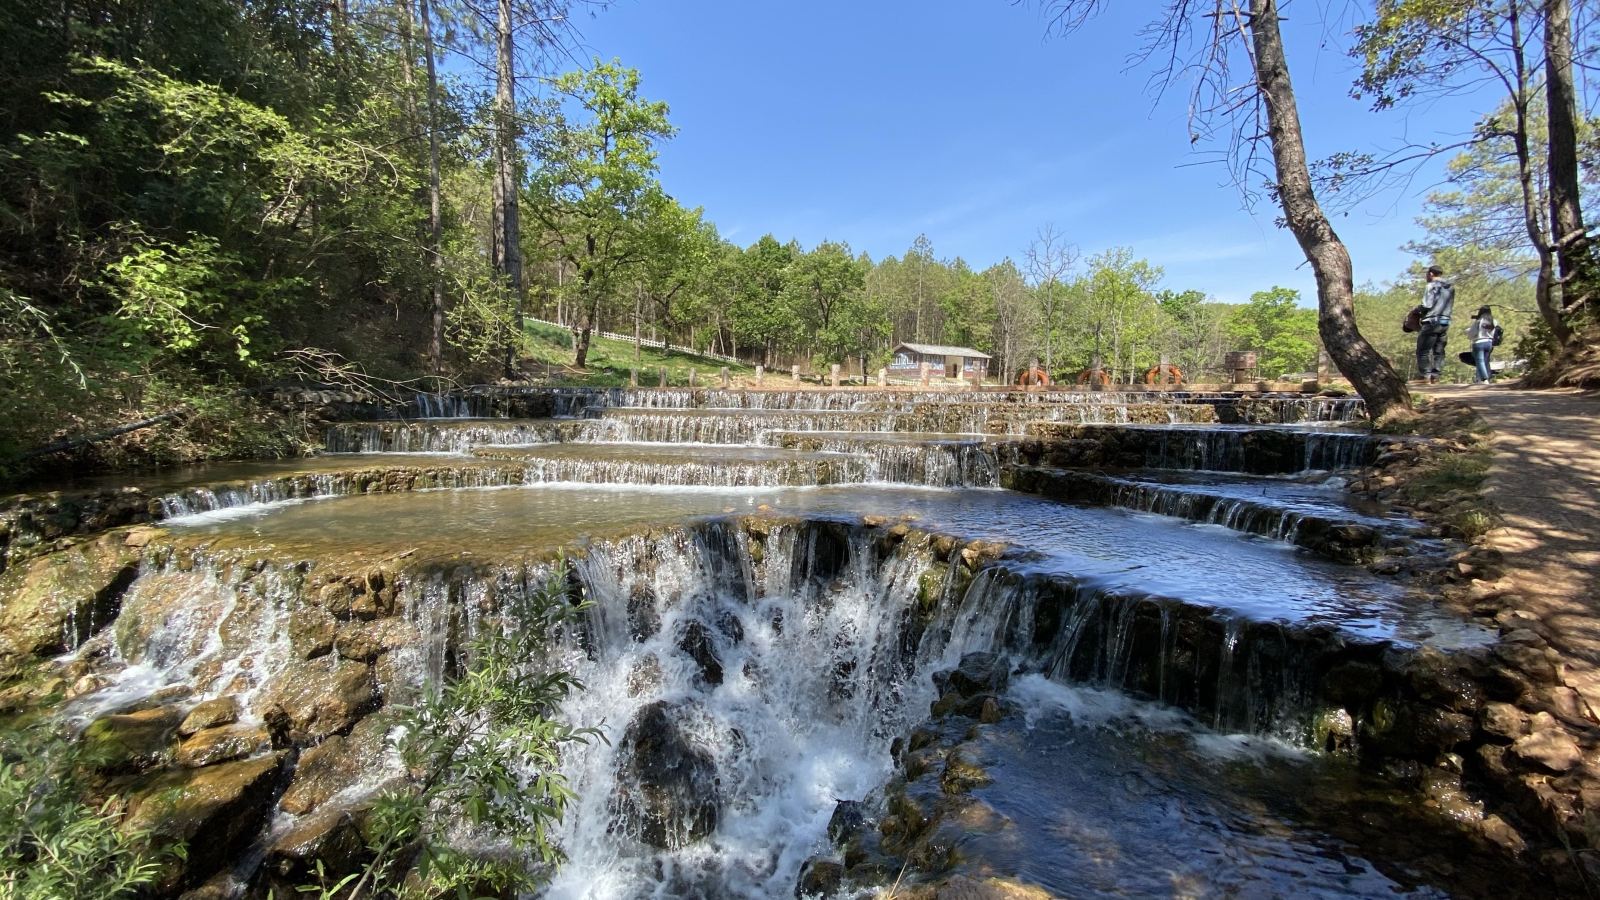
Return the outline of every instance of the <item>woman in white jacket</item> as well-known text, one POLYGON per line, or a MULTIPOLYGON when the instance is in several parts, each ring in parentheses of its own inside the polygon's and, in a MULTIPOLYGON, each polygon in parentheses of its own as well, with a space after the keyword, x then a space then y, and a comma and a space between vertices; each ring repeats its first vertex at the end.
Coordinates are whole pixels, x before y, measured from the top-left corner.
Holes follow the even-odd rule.
POLYGON ((1472 347, 1472 356, 1477 372, 1475 383, 1487 383, 1493 378, 1490 366, 1493 349, 1500 329, 1493 317, 1489 306, 1481 306, 1466 327, 1467 335, 1472 347))

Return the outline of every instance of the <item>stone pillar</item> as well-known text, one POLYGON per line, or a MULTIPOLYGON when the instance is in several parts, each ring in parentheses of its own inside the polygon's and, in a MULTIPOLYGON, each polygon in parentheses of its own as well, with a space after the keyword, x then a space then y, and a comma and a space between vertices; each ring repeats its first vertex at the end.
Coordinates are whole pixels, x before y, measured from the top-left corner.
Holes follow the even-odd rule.
POLYGON ((879 368, 877 378, 877 383, 879 387, 887 387, 887 368, 879 368))
POLYGON ((1166 354, 1162 354, 1159 359, 1157 377, 1156 383, 1164 388, 1169 384, 1169 358, 1166 354))
POLYGON ((729 388, 731 384, 729 368, 725 366, 720 369, 721 388, 725 389, 729 388))
POLYGON ((629 369, 629 384, 630 388, 637 388, 639 385, 639 375, 637 369, 629 369))
POLYGON ((1316 373, 1319 384, 1327 384, 1331 379, 1331 358, 1325 349, 1319 349, 1318 356, 1316 373))
POLYGON ((765 367, 758 364, 755 368, 755 382, 758 387, 763 384, 765 371, 765 367))
POLYGON ((1102 372, 1102 358, 1097 354, 1092 359, 1089 378, 1089 389, 1092 391, 1100 391, 1102 388, 1100 377, 1102 372))
POLYGON ((659 386, 663 388, 667 387, 668 383, 668 375, 667 368, 664 366, 659 368, 659 386))
POLYGON ((688 373, 688 386, 692 389, 697 387, 697 370, 691 368, 688 373))
POLYGON ((922 387, 928 387, 930 383, 930 365, 926 362, 921 362, 919 372, 919 382, 922 387))
POLYGON ((800 367, 794 364, 791 368, 791 376, 793 381, 798 384, 800 380, 800 367))
POLYGON ((841 366, 837 363, 833 363, 830 369, 830 383, 832 388, 838 388, 840 383, 840 374, 841 366))

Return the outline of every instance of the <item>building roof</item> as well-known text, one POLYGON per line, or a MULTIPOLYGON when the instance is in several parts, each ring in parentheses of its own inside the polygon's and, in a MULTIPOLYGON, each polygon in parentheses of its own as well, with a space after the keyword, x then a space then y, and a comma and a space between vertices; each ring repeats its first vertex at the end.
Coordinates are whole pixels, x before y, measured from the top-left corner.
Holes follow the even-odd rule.
POLYGON ((972 358, 991 359, 991 356, 970 348, 950 346, 907 343, 902 342, 896 349, 903 347, 920 354, 934 356, 956 356, 972 358))

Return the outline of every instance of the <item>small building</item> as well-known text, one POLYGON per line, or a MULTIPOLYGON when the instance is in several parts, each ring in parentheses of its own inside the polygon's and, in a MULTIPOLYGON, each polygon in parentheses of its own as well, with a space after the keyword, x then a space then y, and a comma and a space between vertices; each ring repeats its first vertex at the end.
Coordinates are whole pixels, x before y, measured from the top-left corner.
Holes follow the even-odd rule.
POLYGON ((903 343, 896 346, 888 371, 891 376, 906 378, 920 377, 921 365, 927 362, 931 376, 938 377, 971 379, 975 377, 980 378, 986 377, 990 356, 970 348, 950 346, 903 343))

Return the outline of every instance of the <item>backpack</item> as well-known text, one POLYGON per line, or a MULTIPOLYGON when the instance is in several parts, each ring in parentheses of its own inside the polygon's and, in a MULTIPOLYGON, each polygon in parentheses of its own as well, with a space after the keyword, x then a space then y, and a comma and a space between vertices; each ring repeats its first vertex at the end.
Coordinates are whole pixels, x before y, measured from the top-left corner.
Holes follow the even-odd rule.
POLYGON ((1410 310, 1402 322, 1402 331, 1406 333, 1415 333, 1420 331, 1423 312, 1424 308, 1419 305, 1410 310))
POLYGON ((1504 336, 1504 330, 1501 326, 1497 325, 1494 328, 1492 339, 1492 345, 1497 347, 1502 344, 1504 336))

